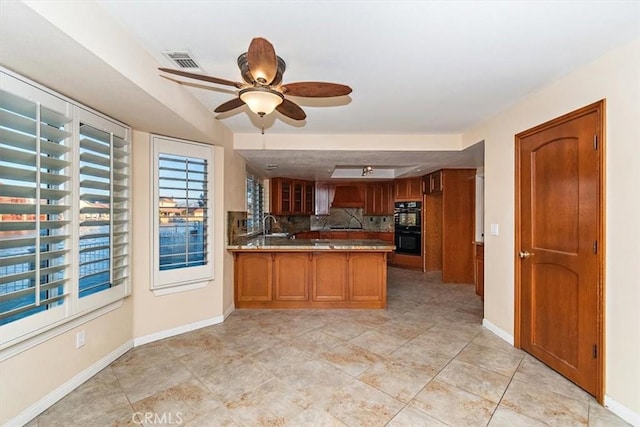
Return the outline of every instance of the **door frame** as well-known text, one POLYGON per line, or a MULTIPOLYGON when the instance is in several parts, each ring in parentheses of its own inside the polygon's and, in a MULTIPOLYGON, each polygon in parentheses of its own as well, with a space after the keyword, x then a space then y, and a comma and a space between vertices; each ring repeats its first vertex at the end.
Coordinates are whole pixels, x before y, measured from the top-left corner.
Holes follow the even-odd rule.
POLYGON ((520 179, 521 167, 520 163, 521 145, 521 140, 531 135, 569 121, 578 117, 595 112, 598 116, 597 137, 597 148, 600 152, 598 167, 599 171, 599 192, 597 205, 598 219, 597 233, 598 247, 597 260, 598 264, 597 301, 597 344, 599 355, 597 359, 596 386, 596 399, 600 404, 604 404, 605 387, 605 311, 605 258, 606 244, 605 236, 606 168, 606 143, 605 139, 606 111, 606 100, 602 99, 594 103, 578 109, 519 133, 515 135, 515 235, 514 258, 514 346, 522 349, 521 340, 522 309, 521 304, 522 293, 521 284, 521 262, 517 253, 521 248, 521 208, 520 179))

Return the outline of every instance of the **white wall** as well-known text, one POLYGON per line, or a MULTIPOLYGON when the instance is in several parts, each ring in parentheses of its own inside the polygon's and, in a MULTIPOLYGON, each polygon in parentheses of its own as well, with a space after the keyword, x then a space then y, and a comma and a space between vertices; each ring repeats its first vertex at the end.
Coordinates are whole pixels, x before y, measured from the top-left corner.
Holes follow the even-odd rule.
POLYGON ((47 397, 58 389, 117 349, 131 344, 132 312, 131 298, 127 298, 121 307, 95 319, 87 322, 3 361, 0 364, 0 426, 12 419, 47 397), (82 330, 86 333, 86 346, 76 349, 76 333, 82 330))
POLYGON ((225 275, 231 276, 232 265, 225 256, 225 184, 225 151, 233 150, 216 147, 214 155, 214 221, 213 240, 214 262, 214 278, 203 288, 164 295, 154 294, 150 289, 152 273, 152 251, 148 250, 151 239, 151 230, 149 219, 153 217, 151 210, 153 206, 151 184, 152 174, 151 168, 152 155, 150 134, 136 130, 133 134, 132 196, 132 263, 135 267, 132 274, 133 312, 133 336, 137 343, 143 343, 165 336, 172 331, 176 332, 188 325, 198 325, 217 323, 223 320, 223 315, 231 310, 228 293, 233 293, 233 288, 225 289, 225 275))
POLYGON ((640 267, 640 39, 614 51, 533 94, 513 107, 463 135, 464 144, 469 145, 481 140, 485 140, 485 231, 492 222, 500 225, 500 236, 485 235, 485 319, 512 336, 514 329, 514 202, 514 135, 520 132, 581 107, 606 98, 606 292, 606 397, 632 412, 631 416, 637 417, 640 412, 640 267))

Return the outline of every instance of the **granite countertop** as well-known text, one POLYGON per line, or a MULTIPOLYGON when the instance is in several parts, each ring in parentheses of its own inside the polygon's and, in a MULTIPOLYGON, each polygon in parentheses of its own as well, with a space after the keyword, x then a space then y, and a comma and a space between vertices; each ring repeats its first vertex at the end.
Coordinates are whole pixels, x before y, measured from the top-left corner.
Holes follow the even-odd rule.
POLYGON ((248 250, 271 251, 318 251, 329 250, 352 251, 373 251, 390 252, 394 250, 395 246, 387 242, 380 240, 350 239, 291 239, 284 237, 257 236, 257 237, 241 240, 235 244, 226 246, 228 251, 244 251, 248 250))

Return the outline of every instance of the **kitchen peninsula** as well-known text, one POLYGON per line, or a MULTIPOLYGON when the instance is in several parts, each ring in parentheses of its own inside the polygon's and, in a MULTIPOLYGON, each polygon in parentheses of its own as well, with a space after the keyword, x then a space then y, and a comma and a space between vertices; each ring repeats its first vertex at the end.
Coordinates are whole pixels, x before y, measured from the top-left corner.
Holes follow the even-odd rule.
POLYGON ((391 243, 379 240, 339 239, 289 239, 285 237, 270 237, 261 236, 226 247, 234 254, 235 278, 235 308, 386 308, 387 266, 386 262, 387 254, 393 251, 394 247, 391 243))

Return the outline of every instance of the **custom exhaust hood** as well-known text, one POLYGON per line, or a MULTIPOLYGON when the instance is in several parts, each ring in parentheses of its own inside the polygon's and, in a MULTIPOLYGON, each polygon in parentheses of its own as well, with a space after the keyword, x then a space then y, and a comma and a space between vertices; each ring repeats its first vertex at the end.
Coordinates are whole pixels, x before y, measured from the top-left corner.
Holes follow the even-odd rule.
POLYGON ((342 185, 338 184, 335 188, 334 196, 330 207, 341 208, 364 208, 365 205, 362 188, 356 185, 342 185))

